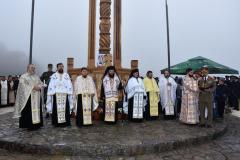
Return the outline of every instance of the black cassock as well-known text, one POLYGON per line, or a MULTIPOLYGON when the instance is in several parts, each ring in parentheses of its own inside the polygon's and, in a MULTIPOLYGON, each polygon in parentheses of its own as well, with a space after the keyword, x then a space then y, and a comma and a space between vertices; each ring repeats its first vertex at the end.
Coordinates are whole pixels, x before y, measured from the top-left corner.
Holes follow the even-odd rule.
MULTIPOLYGON (((42 112, 42 108, 41 106, 40 108, 40 123, 34 124, 33 125, 32 119, 32 115, 31 100, 31 95, 28 99, 27 103, 23 110, 22 110, 20 119, 19 120, 19 128, 25 128, 33 130, 38 129, 43 126, 43 119, 42 112)), ((40 102, 40 107, 41 105, 41 104, 40 102)))
POLYGON ((224 117, 224 113, 226 101, 227 89, 225 85, 217 85, 216 90, 215 101, 216 99, 217 104, 217 108, 219 117, 222 118, 224 117))
POLYGON ((145 113, 144 111, 145 119, 148 120, 155 120, 159 118, 160 109, 159 104, 158 102, 158 116, 151 116, 150 113, 150 97, 149 92, 145 92, 147 93, 147 105, 145 107, 145 113))
MULTIPOLYGON (((83 109, 82 100, 82 94, 79 94, 78 97, 77 102, 77 106, 76 125, 79 127, 84 126, 88 126, 92 125, 92 123, 90 124, 85 124, 84 121, 83 111, 84 113, 83 109)), ((91 95, 91 108, 90 112, 92 113, 92 109, 93 107, 92 108, 93 103, 93 99, 91 95)), ((91 121, 92 119, 92 115, 91 113, 91 121)))
POLYGON ((57 95, 53 95, 53 102, 52 117, 52 125, 57 126, 55 127, 60 127, 71 126, 71 120, 70 107, 68 99, 68 96, 66 96, 66 105, 65 118, 66 122, 62 123, 58 123, 57 105, 56 96, 57 95))
POLYGON ((238 94, 238 89, 239 89, 236 82, 229 82, 228 86, 229 88, 229 98, 228 96, 229 100, 229 104, 231 108, 232 107, 237 110, 239 110, 238 97, 237 92, 238 94))

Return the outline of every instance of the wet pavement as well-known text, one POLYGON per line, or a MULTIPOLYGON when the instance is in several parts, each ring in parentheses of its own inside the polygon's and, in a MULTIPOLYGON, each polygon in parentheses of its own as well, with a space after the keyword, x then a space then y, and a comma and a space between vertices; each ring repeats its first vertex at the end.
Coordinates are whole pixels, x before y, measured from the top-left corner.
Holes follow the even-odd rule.
POLYGON ((163 120, 153 121, 141 123, 122 123, 120 122, 116 125, 107 125, 101 122, 97 122, 94 126, 88 127, 76 128, 74 120, 71 127, 63 128, 56 128, 51 126, 50 120, 45 120, 45 124, 42 129, 35 131, 30 131, 18 128, 18 121, 11 119, 11 109, 0 110, 1 116, 0 135, 0 144, 1 148, 6 148, 0 150, 0 159, 22 159, 26 160, 45 159, 67 160, 74 159, 146 159, 206 159, 231 159, 238 158, 240 147, 240 123, 237 112, 227 117, 225 122, 218 122, 214 124, 214 128, 208 129, 195 126, 190 126, 181 124, 177 121, 173 120, 169 121, 163 120), (228 127, 228 132, 216 140, 211 140, 224 133, 227 121, 228 127))

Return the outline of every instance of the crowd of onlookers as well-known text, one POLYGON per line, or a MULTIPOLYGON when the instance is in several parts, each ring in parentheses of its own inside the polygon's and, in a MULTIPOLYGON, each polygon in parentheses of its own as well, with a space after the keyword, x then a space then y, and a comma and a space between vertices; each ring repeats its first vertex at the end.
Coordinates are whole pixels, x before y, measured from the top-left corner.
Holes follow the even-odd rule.
POLYGON ((15 102, 15 99, 16 95, 19 82, 19 76, 14 76, 8 75, 10 76, 0 76, 0 91, 1 89, 0 96, 0 106, 13 106, 15 102), (1 99, 2 97, 3 99, 2 91, 3 92, 3 87, 7 93, 6 99, 6 103, 2 104, 3 103, 1 99), (4 88, 4 84, 6 84, 5 88, 4 88))

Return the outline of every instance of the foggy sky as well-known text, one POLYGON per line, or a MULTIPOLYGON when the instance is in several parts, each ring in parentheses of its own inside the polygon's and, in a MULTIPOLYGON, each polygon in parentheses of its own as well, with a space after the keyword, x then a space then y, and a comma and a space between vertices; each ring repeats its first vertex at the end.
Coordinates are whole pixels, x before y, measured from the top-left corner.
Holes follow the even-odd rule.
MULTIPOLYGON (((176 64, 196 56, 202 56, 213 60, 233 68, 240 70, 239 56, 240 46, 240 0, 168 0, 169 6, 170 37, 171 47, 171 64, 176 64)), ((71 57, 75 58, 75 67, 87 66, 88 34, 88 0, 36 0, 35 11, 33 60, 37 65, 37 70, 39 74, 45 70, 48 63, 54 63, 63 62, 66 64, 67 57, 71 57)), ((123 14, 122 23, 122 63, 123 67, 130 67, 130 59, 139 59, 139 67, 142 74, 149 70, 153 70, 155 75, 159 75, 159 70, 167 67, 167 44, 166 31, 165 4, 165 0, 122 0, 122 9, 123 14)), ((30 29, 31 4, 31 0, 0 0, 0 18, 1 22, 0 29, 0 75, 19 74, 25 71, 28 62, 30 29)), ((98 52, 99 31, 98 26, 99 20, 97 20, 96 55, 98 52)), ((99 11, 97 11, 97 19, 99 19, 99 11)))

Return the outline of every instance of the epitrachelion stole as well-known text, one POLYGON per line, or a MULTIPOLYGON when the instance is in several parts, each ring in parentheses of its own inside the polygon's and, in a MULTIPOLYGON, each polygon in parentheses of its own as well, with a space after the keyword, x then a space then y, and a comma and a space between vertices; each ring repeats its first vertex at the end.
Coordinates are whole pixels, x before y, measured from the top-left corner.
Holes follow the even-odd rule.
POLYGON ((57 111, 58 123, 65 123, 66 121, 65 117, 66 107, 66 102, 67 94, 63 93, 58 93, 56 94, 57 106, 57 111))
POLYGON ((143 117, 143 108, 144 102, 143 104, 144 93, 140 92, 142 93, 137 93, 134 95, 133 110, 133 118, 136 119, 142 119, 143 117))
POLYGON ((40 106, 41 108, 40 103, 40 94, 38 92, 34 91, 31 93, 31 102, 32 118, 32 122, 33 124, 37 124, 40 123, 40 106))
POLYGON ((155 92, 149 92, 150 107, 150 116, 158 116, 158 101, 159 97, 158 99, 158 94, 155 92))
POLYGON ((92 124, 92 118, 91 114, 92 110, 91 108, 92 104, 92 99, 91 94, 82 94, 82 101, 83 117, 83 124, 86 125, 92 124))
POLYGON ((171 94, 171 88, 169 85, 167 88, 167 97, 168 95, 167 102, 167 106, 165 108, 165 115, 174 115, 174 105, 172 101, 171 94))
POLYGON ((108 98, 106 99, 105 110, 105 121, 110 122, 114 122, 115 120, 115 110, 116 100, 113 100, 113 98, 108 98))

